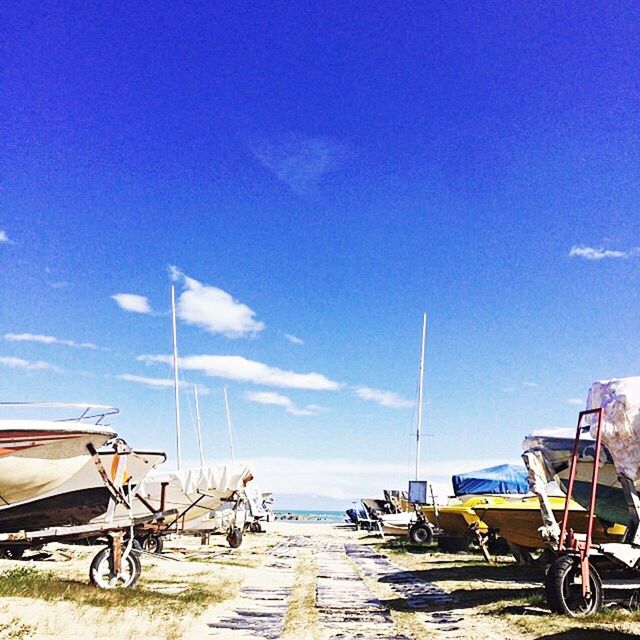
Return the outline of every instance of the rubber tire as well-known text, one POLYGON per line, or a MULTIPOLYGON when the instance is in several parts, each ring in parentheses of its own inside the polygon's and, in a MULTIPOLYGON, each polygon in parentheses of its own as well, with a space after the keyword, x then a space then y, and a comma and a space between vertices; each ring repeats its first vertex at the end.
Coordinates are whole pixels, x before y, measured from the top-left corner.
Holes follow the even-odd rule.
POLYGON ((237 527, 233 527, 229 532, 227 536, 227 541, 230 547, 235 549, 241 546, 242 542, 242 533, 241 529, 237 527))
POLYGON ((104 581, 100 573, 100 569, 104 562, 109 562, 109 556, 112 550, 106 546, 95 555, 91 563, 89 573, 89 578, 92 585, 98 588, 104 589, 123 588, 131 588, 135 586, 140 578, 141 572, 141 564, 138 554, 134 553, 130 553, 125 560, 129 569, 129 576, 124 583, 116 584, 109 584, 104 581))
POLYGON ((412 543, 417 544, 430 544, 433 539, 433 533, 431 529, 427 524, 419 522, 412 525, 409 531, 409 537, 412 543))
POLYGON ((0 557, 13 560, 20 560, 23 556, 28 547, 23 545, 13 545, 9 545, 3 546, 0 553, 0 557))
MULTIPOLYGON (((550 566, 545 579, 545 595, 549 607, 553 613, 575 617, 587 616, 599 612, 603 605, 603 590, 601 578, 592 563, 590 563, 590 583, 592 594, 590 602, 575 606, 569 599, 571 595, 568 591, 571 585, 568 581, 572 580, 573 576, 580 573, 580 564, 579 559, 573 556, 559 556, 550 566)), ((582 600, 581 594, 577 597, 573 596, 576 601, 582 600)), ((581 585, 574 585, 574 589, 579 589, 581 585)))
POLYGON ((163 551, 163 537, 155 534, 149 534, 143 538, 142 543, 142 549, 148 553, 159 554, 163 551))
POLYGON ((488 547, 489 553, 493 556, 507 556, 512 554, 508 541, 501 537, 496 538, 490 538, 488 542, 488 547))
POLYGON ((448 553, 455 553, 468 550, 470 545, 469 539, 465 537, 453 536, 438 536, 438 549, 443 552, 448 553))
POLYGON ((262 529, 261 525, 259 521, 254 521, 249 524, 249 531, 253 533, 261 533, 262 529))

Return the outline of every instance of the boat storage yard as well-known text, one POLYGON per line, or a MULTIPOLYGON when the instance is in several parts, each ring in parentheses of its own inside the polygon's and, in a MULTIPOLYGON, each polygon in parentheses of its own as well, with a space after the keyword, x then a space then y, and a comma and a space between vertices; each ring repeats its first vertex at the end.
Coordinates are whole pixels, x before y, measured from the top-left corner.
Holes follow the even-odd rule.
POLYGON ((106 422, 118 413, 112 407, 14 403, 2 409, 73 412, 60 419, 11 419, 0 422, 3 500, 0 510, 0 585, 4 618, 3 637, 83 638, 91 620, 93 637, 203 638, 507 638, 635 637, 640 627, 640 500, 636 489, 640 446, 640 377, 593 383, 585 410, 579 412, 575 432, 535 432, 524 437, 524 466, 505 465, 452 476, 453 498, 439 503, 428 491, 429 481, 411 481, 408 490, 388 490, 379 498, 365 498, 346 511, 340 524, 275 521, 249 463, 234 462, 163 473, 164 452, 134 449, 106 422))

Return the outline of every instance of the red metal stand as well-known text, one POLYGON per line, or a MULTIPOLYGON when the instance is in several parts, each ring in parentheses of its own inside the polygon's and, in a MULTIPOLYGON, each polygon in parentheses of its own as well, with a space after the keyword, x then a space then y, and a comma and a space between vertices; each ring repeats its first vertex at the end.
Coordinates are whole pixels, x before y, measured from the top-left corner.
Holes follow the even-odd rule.
POLYGON ((584 598, 590 593, 589 566, 589 554, 592 544, 592 535, 595 513, 601 444, 602 407, 580 412, 578 419, 574 444, 571 460, 569 479, 566 496, 558 550, 559 554, 564 551, 578 554, 580 558, 582 583, 582 594, 584 598), (567 531, 571 499, 572 499, 578 460, 580 434, 582 421, 585 416, 597 414, 598 418, 593 466, 592 483, 589 507, 586 538, 584 542, 580 541, 575 538, 573 530, 567 531))

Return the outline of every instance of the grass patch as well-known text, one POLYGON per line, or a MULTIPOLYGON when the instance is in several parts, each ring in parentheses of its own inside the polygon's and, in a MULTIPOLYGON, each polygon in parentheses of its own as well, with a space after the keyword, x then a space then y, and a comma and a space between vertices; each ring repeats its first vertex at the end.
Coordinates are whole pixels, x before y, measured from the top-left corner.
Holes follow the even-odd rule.
POLYGON ((283 637, 293 640, 307 639, 316 639, 318 632, 318 612, 316 606, 317 567, 315 561, 308 556, 301 559, 296 568, 296 580, 293 586, 291 598, 285 615, 283 637))
POLYGON ((103 590, 81 582, 57 577, 52 572, 42 572, 28 565, 17 567, 0 574, 0 597, 18 597, 38 599, 50 602, 55 601, 69 601, 82 606, 90 606, 108 609, 121 608, 134 608, 142 610, 146 613, 179 615, 201 611, 209 605, 217 603, 230 597, 235 591, 235 585, 229 580, 217 580, 215 586, 196 584, 179 593, 162 593, 140 586, 130 589, 103 590))

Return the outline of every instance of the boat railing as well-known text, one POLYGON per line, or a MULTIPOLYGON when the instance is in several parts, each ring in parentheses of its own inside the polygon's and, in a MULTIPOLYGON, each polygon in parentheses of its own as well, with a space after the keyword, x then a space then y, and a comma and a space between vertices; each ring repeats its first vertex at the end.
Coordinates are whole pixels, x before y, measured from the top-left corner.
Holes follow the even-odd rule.
POLYGON ((108 416, 114 415, 119 413, 119 409, 112 406, 89 403, 66 403, 44 402, 0 402, 0 408, 39 409, 47 409, 76 410, 80 411, 80 415, 76 415, 72 417, 54 419, 53 422, 87 422, 91 421, 93 424, 107 426, 103 421, 108 416))

